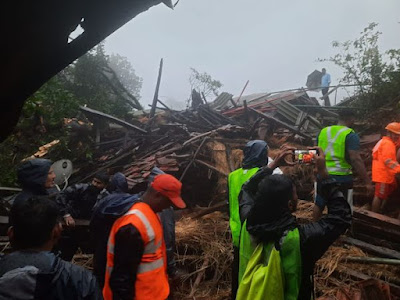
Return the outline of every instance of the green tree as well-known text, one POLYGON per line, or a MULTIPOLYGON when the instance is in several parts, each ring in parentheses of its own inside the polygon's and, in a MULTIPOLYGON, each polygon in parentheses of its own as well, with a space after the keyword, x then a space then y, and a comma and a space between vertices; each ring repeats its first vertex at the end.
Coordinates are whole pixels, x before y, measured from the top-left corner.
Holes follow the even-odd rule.
POLYGON ((103 43, 101 44, 80 58, 72 65, 63 72, 66 86, 81 102, 81 104, 85 104, 89 107, 122 118, 126 115, 127 112, 133 109, 140 109, 142 108, 138 100, 142 83, 142 79, 136 75, 132 66, 126 58, 115 54, 112 59, 105 52, 103 43), (126 82, 126 87, 123 83, 122 80, 126 82))
POLYGON ((141 77, 137 76, 133 67, 130 61, 125 57, 118 54, 111 54, 109 57, 109 66, 114 70, 117 75, 119 80, 123 85, 132 95, 138 99, 141 99, 140 93, 142 86, 143 81, 141 77))
POLYGON ((370 23, 360 34, 355 40, 342 42, 334 41, 331 46, 338 49, 339 53, 327 59, 320 59, 320 61, 327 61, 332 62, 338 66, 343 70, 344 75, 341 82, 348 84, 357 84, 358 100, 363 102, 363 105, 373 108, 381 105, 395 96, 394 91, 399 90, 400 84, 399 78, 400 56, 400 49, 392 49, 385 52, 381 52, 378 45, 379 39, 382 33, 377 30, 378 23, 370 23))
POLYGON ((59 144, 51 149, 47 157, 53 160, 68 158, 75 162, 81 160, 89 162, 93 153, 90 134, 80 132, 86 136, 74 138, 63 128, 63 119, 76 117, 79 111, 79 106, 86 104, 90 107, 122 118, 135 107, 141 107, 138 101, 142 79, 135 75, 132 66, 126 58, 116 55, 112 63, 105 53, 104 46, 100 45, 79 59, 73 64, 52 78, 25 102, 19 122, 14 131, 0 146, 0 185, 11 186, 16 184, 15 166, 23 159, 35 153, 39 147, 56 139, 60 140, 59 144), (115 71, 108 64, 115 64, 115 71), (120 82, 125 82, 126 86, 120 82))
POLYGON ((206 97, 206 98, 211 95, 218 96, 219 92, 219 90, 223 85, 220 81, 213 79, 209 74, 205 72, 201 73, 195 69, 194 68, 190 68, 191 72, 191 74, 189 78, 189 82, 191 86, 191 91, 194 89, 198 92, 206 97))

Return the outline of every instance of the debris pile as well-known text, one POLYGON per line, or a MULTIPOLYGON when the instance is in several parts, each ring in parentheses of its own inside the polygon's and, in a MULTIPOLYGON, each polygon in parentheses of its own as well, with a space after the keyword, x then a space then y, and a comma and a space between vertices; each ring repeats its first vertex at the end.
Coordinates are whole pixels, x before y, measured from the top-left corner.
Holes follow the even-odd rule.
MULTIPOLYGON (((179 111, 172 110, 159 100, 153 103, 152 110, 159 112, 134 116, 129 120, 122 120, 86 107, 80 108, 85 117, 66 121, 66 126, 75 140, 78 148, 89 141, 94 150, 92 162, 75 164, 75 172, 70 183, 89 181, 96 172, 107 170, 123 172, 127 176, 130 192, 134 193, 144 189, 151 169, 156 166, 180 179, 183 183, 182 195, 189 207, 177 224, 177 262, 187 272, 176 292, 177 299, 228 299, 230 292, 232 253, 227 214, 218 211, 226 210, 226 180, 229 173, 240 166, 243 154, 241 149, 249 139, 267 140, 270 147, 269 155, 273 158, 278 148, 286 142, 300 149, 312 145, 316 135, 323 126, 331 124, 337 119, 337 114, 318 105, 316 100, 309 97, 305 91, 299 90, 291 92, 253 95, 235 99, 223 92, 213 103, 197 103, 195 108, 179 111)), ((357 208, 354 212, 354 227, 332 247, 318 263, 315 279, 317 296, 329 299, 338 295, 344 299, 356 299, 356 294, 361 295, 368 290, 383 293, 389 291, 394 300, 400 293, 399 271, 400 252, 400 221, 379 215, 357 208)), ((298 192, 301 199, 312 200, 314 175, 312 166, 298 166, 283 170, 297 180, 298 192)), ((301 201, 297 215, 300 223, 311 222, 313 202, 301 201)), ((376 134, 363 137, 364 158, 368 165, 370 149, 380 137, 376 134)), ((76 263, 90 268, 92 257, 86 254, 80 254, 74 257, 76 263)), ((355 202, 366 198, 364 186, 355 184, 355 202)), ((42 149, 51 152, 55 146, 42 149)))
POLYGON ((200 218, 184 217, 176 223, 177 262, 179 267, 185 270, 182 283, 178 288, 174 296, 178 299, 213 299, 226 299, 230 296, 231 280, 231 267, 233 259, 232 246, 227 215, 220 212, 215 212, 200 218))
MULTIPOLYGON (((361 298, 365 299, 400 299, 400 253, 392 249, 376 246, 352 237, 350 230, 346 235, 341 237, 325 254, 317 263, 315 271, 314 281, 316 294, 321 300, 334 299, 341 299, 352 300, 365 293, 389 293, 391 298, 361 298), (339 294, 343 298, 336 298, 339 294)), ((186 216, 177 222, 176 236, 177 240, 177 255, 179 266, 185 270, 187 274, 182 284, 178 289, 177 294, 178 299, 228 299, 230 294, 230 282, 232 258, 232 245, 228 228, 229 224, 227 215, 219 212, 215 212, 200 218, 186 216)), ((313 203, 306 201, 299 201, 298 209, 296 213, 299 223, 311 223, 313 203)), ((366 211, 359 209, 355 219, 355 225, 359 214, 365 214, 366 211)))

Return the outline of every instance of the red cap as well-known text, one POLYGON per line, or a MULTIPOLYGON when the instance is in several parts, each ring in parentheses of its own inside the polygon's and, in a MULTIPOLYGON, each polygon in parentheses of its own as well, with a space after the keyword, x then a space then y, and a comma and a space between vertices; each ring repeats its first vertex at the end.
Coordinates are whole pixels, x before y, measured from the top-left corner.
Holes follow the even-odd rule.
POLYGON ((186 204, 180 196, 181 192, 182 183, 173 176, 168 174, 161 174, 156 176, 151 184, 152 188, 164 196, 170 199, 171 202, 178 208, 185 208, 186 204))

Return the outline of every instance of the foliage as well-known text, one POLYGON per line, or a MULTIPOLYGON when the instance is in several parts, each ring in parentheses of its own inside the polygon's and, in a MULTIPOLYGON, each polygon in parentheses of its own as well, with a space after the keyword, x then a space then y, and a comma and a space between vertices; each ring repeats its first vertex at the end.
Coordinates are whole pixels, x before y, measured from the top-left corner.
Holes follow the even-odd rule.
POLYGON ((73 64, 51 79, 26 101, 19 122, 14 131, 0 146, 0 185, 7 186, 14 186, 16 182, 16 165, 23 159, 35 153, 39 147, 56 139, 60 140, 59 144, 51 149, 46 157, 55 161, 62 158, 70 159, 74 162, 83 161, 89 164, 93 156, 92 138, 89 133, 73 134, 63 128, 63 119, 76 117, 79 112, 79 106, 86 104, 90 107, 123 118, 132 107, 128 93, 123 91, 125 87, 128 92, 139 98, 142 79, 136 75, 130 62, 124 57, 117 55, 108 56, 104 53, 104 45, 100 45, 79 59, 73 64), (111 73, 118 75, 110 78, 105 77, 103 70, 110 70, 109 63, 112 67, 111 73))
POLYGON ((138 99, 140 99, 140 92, 142 85, 143 81, 141 77, 137 76, 130 61, 125 57, 118 54, 110 54, 108 64, 116 73, 120 81, 127 90, 134 96, 138 99))
POLYGON ((342 42, 334 41, 331 45, 341 51, 329 59, 320 59, 320 61, 331 61, 343 70, 344 75, 341 81, 347 84, 356 84, 358 93, 358 104, 364 105, 372 109, 382 105, 396 97, 400 87, 400 78, 399 74, 400 62, 400 49, 392 49, 385 52, 381 52, 378 46, 379 38, 382 33, 377 30, 378 23, 370 23, 360 34, 355 40, 342 42))
POLYGON ((16 178, 15 165, 25 158, 31 155, 37 151, 38 147, 55 139, 60 139, 61 143, 58 147, 59 157, 55 156, 51 158, 58 158, 72 156, 69 152, 67 139, 62 126, 63 117, 72 117, 76 115, 79 106, 79 102, 69 91, 65 89, 59 76, 55 76, 44 85, 33 95, 26 101, 18 124, 13 133, 4 142, 0 144, 0 185, 11 186, 15 184, 16 178))
POLYGON ((219 93, 219 89, 224 85, 219 81, 214 79, 209 74, 205 72, 201 73, 195 69, 194 68, 190 68, 191 70, 191 74, 189 78, 189 81, 191 86, 191 90, 195 89, 195 90, 199 92, 206 97, 206 98, 212 94, 217 97, 219 93))
POLYGON ((64 71, 64 77, 67 88, 84 104, 91 108, 122 118, 126 116, 126 113, 134 108, 141 108, 140 104, 136 99, 140 97, 139 95, 142 83, 142 79, 136 75, 129 61, 124 57, 117 55, 109 56, 105 54, 104 45, 100 44, 79 59, 72 65, 64 71), (125 87, 124 82, 127 84, 125 87))

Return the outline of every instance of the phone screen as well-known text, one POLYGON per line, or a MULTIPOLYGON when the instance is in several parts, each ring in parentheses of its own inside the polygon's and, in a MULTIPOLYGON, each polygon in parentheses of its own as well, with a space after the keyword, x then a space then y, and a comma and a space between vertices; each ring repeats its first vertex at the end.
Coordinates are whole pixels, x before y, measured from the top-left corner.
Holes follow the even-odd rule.
POLYGON ((296 162, 300 164, 311 164, 315 163, 315 159, 317 152, 316 150, 295 150, 294 153, 294 162, 296 162))

